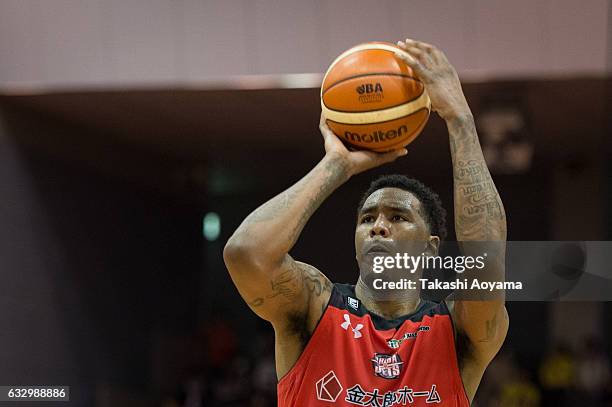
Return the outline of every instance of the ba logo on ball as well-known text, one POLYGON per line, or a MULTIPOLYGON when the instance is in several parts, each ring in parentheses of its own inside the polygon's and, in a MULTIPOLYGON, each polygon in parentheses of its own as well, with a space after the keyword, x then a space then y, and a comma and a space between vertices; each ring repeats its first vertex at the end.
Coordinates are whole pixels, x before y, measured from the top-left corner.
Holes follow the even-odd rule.
POLYGON ((371 83, 367 83, 361 85, 356 88, 357 92, 357 93, 361 95, 365 93, 367 94, 374 93, 383 92, 382 84, 378 83, 373 84, 371 83))
POLYGON ((372 359, 371 359, 375 375, 387 379, 394 379, 399 377, 403 363, 399 355, 395 354, 391 355, 387 354, 376 353, 372 359))

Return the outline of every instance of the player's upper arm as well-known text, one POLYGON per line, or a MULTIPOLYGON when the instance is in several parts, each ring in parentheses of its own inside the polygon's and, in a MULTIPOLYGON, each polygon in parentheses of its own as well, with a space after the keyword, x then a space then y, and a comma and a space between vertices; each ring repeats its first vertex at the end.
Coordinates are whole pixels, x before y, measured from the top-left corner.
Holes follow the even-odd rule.
MULTIPOLYGON (((471 356, 481 363, 488 364, 499 350, 505 339, 509 324, 509 320, 505 305, 505 291, 497 289, 493 290, 478 288, 456 291, 448 303, 456 330, 463 334, 469 341, 471 356)), ((464 276, 469 280, 484 282, 502 282, 505 278, 505 241, 473 242, 460 242, 461 253, 465 256, 482 256, 484 252, 487 257, 484 267, 465 271, 464 276)))
POLYGON ((315 267, 296 261, 287 254, 281 261, 277 263, 254 261, 232 250, 231 246, 226 246, 224 253, 224 260, 233 281, 242 297, 252 310, 259 316, 275 325, 283 323, 291 316, 300 316, 305 318, 310 315, 312 309, 316 310, 323 308, 318 303, 327 302, 331 288, 331 282, 315 267))
POLYGON ((501 347, 506 337, 509 325, 509 317, 503 301, 489 301, 455 300, 448 303, 456 330, 465 335, 469 341, 471 353, 469 356, 485 366, 493 359, 501 347))

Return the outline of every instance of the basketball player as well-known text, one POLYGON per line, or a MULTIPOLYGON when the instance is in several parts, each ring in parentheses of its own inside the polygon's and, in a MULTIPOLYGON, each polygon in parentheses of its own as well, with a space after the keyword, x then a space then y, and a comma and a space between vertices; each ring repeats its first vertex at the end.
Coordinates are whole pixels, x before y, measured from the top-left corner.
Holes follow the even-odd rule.
MULTIPOLYGON (((448 300, 438 303, 422 300, 415 295, 382 300, 369 283, 372 270, 361 268, 356 285, 332 284, 320 270, 292 258, 289 253, 312 214, 331 193, 353 175, 392 161, 408 153, 405 149, 382 154, 364 151, 349 151, 329 129, 323 117, 320 124, 326 155, 302 180, 250 213, 228 241, 224 251, 225 262, 232 278, 241 295, 256 314, 271 323, 274 329, 279 406, 380 406, 421 405, 468 406, 473 399, 484 371, 503 343, 508 329, 508 318, 502 295, 485 301, 448 300)), ((447 124, 453 163, 456 231, 458 242, 494 241, 499 243, 501 249, 488 255, 487 272, 503 279, 506 232, 506 220, 503 207, 483 158, 472 115, 462 91, 457 74, 442 52, 431 45, 408 39, 397 44, 409 55, 398 55, 420 76, 431 98, 432 107, 447 124)), ((359 205, 355 239, 357 260, 372 253, 390 252, 402 242, 418 242, 426 253, 435 255, 445 232, 444 213, 437 195, 417 181, 397 175, 384 177, 374 182, 359 205)))

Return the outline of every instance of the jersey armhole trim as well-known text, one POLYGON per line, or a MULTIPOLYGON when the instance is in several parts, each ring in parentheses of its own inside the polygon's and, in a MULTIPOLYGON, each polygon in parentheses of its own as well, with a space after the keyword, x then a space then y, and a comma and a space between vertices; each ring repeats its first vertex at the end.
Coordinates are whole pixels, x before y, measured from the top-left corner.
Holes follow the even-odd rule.
POLYGON ((333 285, 333 288, 324 310, 316 324, 302 351, 300 355, 294 364, 277 382, 278 387, 286 378, 292 374, 305 356, 314 336, 319 328, 320 324, 328 310, 332 300, 334 293, 337 289, 335 285, 333 285))

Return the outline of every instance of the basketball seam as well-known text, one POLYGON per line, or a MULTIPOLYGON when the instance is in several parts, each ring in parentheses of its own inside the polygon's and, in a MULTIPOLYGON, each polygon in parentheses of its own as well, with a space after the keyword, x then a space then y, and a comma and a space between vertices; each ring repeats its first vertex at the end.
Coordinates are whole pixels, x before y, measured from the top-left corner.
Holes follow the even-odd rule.
POLYGON ((356 124, 350 123, 345 123, 336 121, 329 119, 325 119, 331 122, 342 125, 349 125, 362 126, 369 125, 386 123, 406 118, 411 116, 424 110, 430 110, 425 107, 424 107, 406 115, 391 119, 379 122, 371 123, 356 124))
MULTIPOLYGON (((381 146, 370 146, 374 149, 371 151, 376 151, 380 148, 384 148, 384 150, 379 152, 385 152, 394 150, 408 139, 413 138, 419 135, 423 129, 426 124, 427 120, 426 120, 407 136, 403 138, 395 143, 389 145, 381 146), (416 136, 415 133, 419 133, 416 136)), ((362 151, 363 149, 370 150, 365 146, 354 144, 350 144, 340 136, 336 136, 344 143, 348 143, 350 146, 362 151)), ((402 119, 413 115, 417 113, 428 109, 422 108, 412 113, 397 119, 389 120, 390 121, 402 119)))
MULTIPOLYGON (((420 133, 423 129, 427 121, 426 120, 407 136, 400 140, 395 143, 388 145, 384 146, 371 146, 375 148, 375 149, 380 148, 384 148, 385 150, 381 152, 392 151, 398 146, 405 142, 405 139, 410 139, 416 133, 420 133)), ((388 122, 403 119, 425 110, 429 110, 425 108, 422 108, 414 112, 396 119, 389 120, 388 122)), ((365 146, 358 145, 354 145, 349 143, 349 145, 360 150, 366 149, 365 146)), ((346 142, 341 136, 337 136, 341 141, 346 142)), ((334 122, 334 123, 343 124, 343 123, 334 122)))
POLYGON ((324 100, 322 98, 322 103, 325 104, 325 107, 330 110, 337 112, 348 113, 363 113, 381 111, 388 109, 394 108, 405 104, 410 103, 418 99, 422 96, 425 91, 424 85, 421 91, 418 95, 413 98, 394 105, 384 107, 377 109, 372 109, 364 111, 351 111, 347 110, 333 109, 329 107, 326 105, 324 100))
POLYGON ((418 82, 424 85, 420 79, 416 77, 404 74, 394 73, 378 72, 376 73, 365 73, 344 78, 330 85, 322 91, 322 95, 323 95, 335 86, 346 81, 361 77, 381 75, 379 76, 396 76, 413 79, 418 82))
MULTIPOLYGON (((331 116, 344 115, 346 119, 349 117, 360 118, 366 116, 372 116, 372 113, 378 113, 395 109, 399 110, 401 108, 410 104, 417 104, 422 97, 424 106, 419 107, 416 111, 421 110, 423 107, 430 111, 431 102, 426 92, 422 92, 422 94, 415 100, 393 107, 377 110, 361 112, 347 112, 337 111, 326 106, 321 99, 321 104, 324 116, 329 119, 331 116)), ((401 115, 390 119, 365 121, 356 123, 348 121, 330 120, 336 123, 349 124, 371 124, 382 123, 396 119, 400 117, 404 117, 406 115, 401 115)))
MULTIPOLYGON (((422 124, 418 126, 415 130, 403 139, 399 141, 396 143, 384 147, 385 149, 389 148, 390 150, 394 149, 398 146, 405 142, 405 139, 409 139, 415 137, 415 133, 418 133, 417 136, 421 133, 425 126, 427 122, 427 120, 425 120, 422 124)), ((417 113, 423 110, 428 110, 424 108, 423 108, 405 117, 407 117, 417 113)), ((428 115, 429 117, 429 112, 428 115)))
POLYGON ((408 54, 407 52, 389 43, 389 44, 381 43, 383 44, 371 44, 365 43, 353 47, 339 55, 336 59, 334 59, 328 68, 324 75, 323 82, 324 83, 329 73, 332 69, 339 61, 348 56, 354 53, 373 49, 386 51, 391 52, 395 54, 396 52, 408 54))

